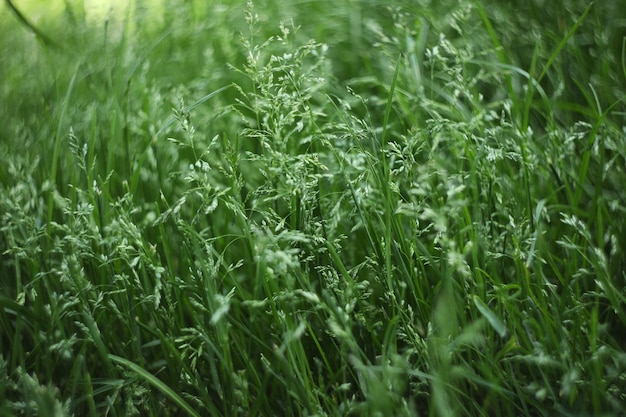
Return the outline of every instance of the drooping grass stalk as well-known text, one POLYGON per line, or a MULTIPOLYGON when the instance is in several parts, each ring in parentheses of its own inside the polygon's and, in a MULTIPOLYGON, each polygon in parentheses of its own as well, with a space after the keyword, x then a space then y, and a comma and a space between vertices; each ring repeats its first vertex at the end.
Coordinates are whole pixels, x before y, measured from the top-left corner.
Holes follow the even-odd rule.
MULTIPOLYGON (((184 410, 189 415, 193 417, 201 417, 189 404, 167 385, 138 365, 124 358, 114 355, 110 355, 109 358, 113 361, 127 367, 155 388, 160 391, 168 397, 184 410)), ((211 411, 215 412, 218 410, 213 410, 211 411)), ((213 415, 218 415, 217 413, 213 415)))
POLYGON ((35 25, 29 21, 29 19, 14 5, 12 0, 5 0, 6 4, 20 21, 26 27, 35 34, 37 38, 41 40, 46 46, 58 48, 60 46, 48 36, 35 25))
MULTIPOLYGON (((81 54, 33 49, 31 54, 4 54, 0 90, 3 163, 0 169, 0 394, 8 397, 0 412, 42 414, 44 401, 59 415, 451 415, 618 415, 623 408, 624 338, 624 206, 623 99, 616 99, 626 67, 626 43, 612 35, 620 25, 605 18, 620 14, 610 3, 597 3, 568 18, 562 10, 578 10, 572 0, 559 7, 545 2, 540 15, 533 5, 520 4, 514 13, 495 1, 444 3, 419 6, 403 0, 391 7, 369 0, 303 3, 295 7, 269 0, 241 12, 239 5, 175 1, 161 7, 152 21, 148 3, 136 2, 105 24, 70 19, 58 39, 81 39, 81 54), (601 51, 606 62, 594 64, 590 51, 601 51), (38 70, 52 64, 54 74, 38 70), (235 33, 247 33, 238 44, 235 33)), ((21 45, 41 45, 35 40, 12 36, 21 45)))

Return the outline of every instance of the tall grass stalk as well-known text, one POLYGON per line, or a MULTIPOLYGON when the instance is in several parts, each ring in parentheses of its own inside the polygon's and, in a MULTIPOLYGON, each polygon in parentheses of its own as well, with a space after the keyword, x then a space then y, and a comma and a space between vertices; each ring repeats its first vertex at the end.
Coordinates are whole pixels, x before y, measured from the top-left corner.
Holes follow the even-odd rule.
POLYGON ((617 4, 569 0, 559 3, 472 1, 324 1, 291 3, 264 0, 228 3, 177 0, 160 4, 138 0, 102 21, 85 17, 86 2, 65 2, 56 18, 22 19, 10 12, 0 16, 0 415, 114 415, 457 416, 619 416, 626 405, 626 295, 626 215, 625 64, 624 11, 617 4), (33 33, 33 26, 63 47, 53 47, 33 33))

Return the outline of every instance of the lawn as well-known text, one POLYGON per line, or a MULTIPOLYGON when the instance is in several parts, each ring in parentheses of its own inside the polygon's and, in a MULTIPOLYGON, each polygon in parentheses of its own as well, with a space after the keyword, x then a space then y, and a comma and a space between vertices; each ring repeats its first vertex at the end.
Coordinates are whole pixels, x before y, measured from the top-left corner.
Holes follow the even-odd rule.
POLYGON ((595 416, 621 416, 626 404, 626 2, 617 1, 376 0, 116 1, 105 7, 88 0, 6 1, 0 7, 0 416, 595 416))

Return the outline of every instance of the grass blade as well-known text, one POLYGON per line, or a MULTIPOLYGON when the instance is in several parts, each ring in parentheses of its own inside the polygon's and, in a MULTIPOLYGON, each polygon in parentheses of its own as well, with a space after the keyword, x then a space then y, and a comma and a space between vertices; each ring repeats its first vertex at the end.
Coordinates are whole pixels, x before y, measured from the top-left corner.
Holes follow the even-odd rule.
MULTIPOLYGON (((208 94, 197 101, 191 105, 190 105, 183 109, 183 112, 189 112, 221 92, 233 86, 231 85, 226 85, 208 94)), ((172 116, 163 124, 159 130, 156 135, 157 137, 173 124, 176 120, 176 117, 172 116)))
POLYGON ((475 305, 479 311, 488 321, 494 330, 504 339, 508 334, 508 330, 506 326, 488 306, 478 297, 474 295, 473 300, 475 305))
POLYGON ((108 356, 112 361, 124 366, 134 372, 141 378, 160 391, 185 411, 189 416, 196 417, 201 417, 187 402, 168 386, 145 369, 133 362, 121 357, 111 354, 108 356))
POLYGON ((567 42, 576 31, 591 9, 594 3, 592 1, 587 7, 581 16, 577 20, 553 52, 549 58, 541 73, 537 78, 537 82, 541 81, 553 63, 556 58, 559 54, 567 42))

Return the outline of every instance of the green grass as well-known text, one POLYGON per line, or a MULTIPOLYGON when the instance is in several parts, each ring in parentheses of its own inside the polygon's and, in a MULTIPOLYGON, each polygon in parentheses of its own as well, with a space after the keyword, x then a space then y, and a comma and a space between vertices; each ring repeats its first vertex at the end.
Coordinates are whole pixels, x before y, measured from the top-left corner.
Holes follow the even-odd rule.
POLYGON ((257 416, 619 416, 626 405, 626 130, 626 8, 616 2, 410 1, 280 1, 232 2, 135 0, 104 19, 91 18, 83 1, 59 2, 49 13, 13 0, 0 8, 0 416, 257 416))

